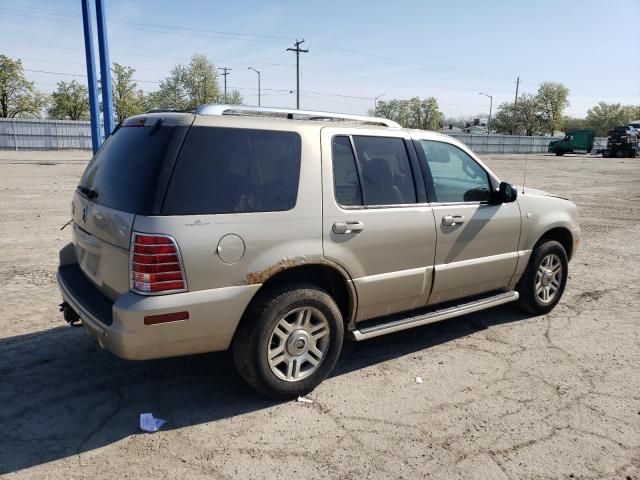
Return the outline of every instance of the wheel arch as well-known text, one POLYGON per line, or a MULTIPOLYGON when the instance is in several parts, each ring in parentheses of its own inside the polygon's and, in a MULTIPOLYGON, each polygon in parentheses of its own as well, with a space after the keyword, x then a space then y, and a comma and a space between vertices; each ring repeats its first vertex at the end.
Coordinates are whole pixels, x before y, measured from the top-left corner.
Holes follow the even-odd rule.
POLYGON ((348 275, 340 266, 326 260, 321 263, 308 263, 278 270, 264 280, 245 309, 248 310, 253 302, 257 301, 270 291, 288 283, 303 283, 316 285, 329 293, 335 301, 343 317, 345 327, 353 322, 357 306, 357 295, 351 279, 348 275))
POLYGON ((554 240, 559 242, 565 250, 565 251, 569 260, 573 257, 574 243, 573 235, 570 229, 561 226, 552 228, 543 233, 534 245, 533 250, 535 250, 538 246, 547 241, 554 240))

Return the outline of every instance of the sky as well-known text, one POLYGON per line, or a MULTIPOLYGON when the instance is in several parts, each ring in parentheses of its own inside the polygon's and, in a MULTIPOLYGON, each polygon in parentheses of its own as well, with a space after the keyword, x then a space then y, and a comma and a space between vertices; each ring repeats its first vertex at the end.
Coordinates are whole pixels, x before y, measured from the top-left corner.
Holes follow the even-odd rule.
MULTIPOLYGON (((374 106, 374 98, 436 97, 446 117, 487 115, 490 99, 477 93, 492 95, 494 113, 500 102, 513 102, 518 75, 521 93, 535 93, 541 81, 563 82, 570 90, 568 115, 582 117, 597 101, 640 105, 640 0, 569 0, 343 1, 176 0, 105 0, 111 61, 134 67, 138 88, 152 92, 177 63, 187 64, 192 53, 203 53, 218 67, 231 67, 227 87, 239 89, 247 104, 257 105, 257 74, 247 67, 262 71, 262 106, 295 107, 295 54, 286 51, 297 38, 310 53, 301 54, 301 108, 364 114, 374 106)), ((86 82, 86 74, 80 0, 0 0, 0 54, 22 59, 26 75, 40 89, 50 93, 60 80, 86 82)))

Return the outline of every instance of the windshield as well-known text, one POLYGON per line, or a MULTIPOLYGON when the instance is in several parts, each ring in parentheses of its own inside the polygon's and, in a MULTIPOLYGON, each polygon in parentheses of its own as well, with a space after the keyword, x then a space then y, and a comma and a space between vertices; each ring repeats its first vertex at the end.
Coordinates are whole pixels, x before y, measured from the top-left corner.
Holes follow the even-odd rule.
POLYGON ((101 205, 130 213, 147 214, 154 214, 154 205, 158 205, 156 196, 164 193, 162 182, 167 180, 175 159, 175 153, 185 134, 188 126, 162 126, 161 121, 152 126, 121 127, 112 134, 95 155, 86 170, 78 186, 78 191, 91 200, 101 205))

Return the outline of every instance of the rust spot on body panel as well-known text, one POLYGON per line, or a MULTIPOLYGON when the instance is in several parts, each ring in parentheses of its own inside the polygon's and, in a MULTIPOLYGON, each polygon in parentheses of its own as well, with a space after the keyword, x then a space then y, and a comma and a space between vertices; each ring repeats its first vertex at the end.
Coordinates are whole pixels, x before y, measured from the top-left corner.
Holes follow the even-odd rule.
POLYGON ((245 277, 245 284, 250 285, 261 284, 265 282, 274 275, 284 270, 308 263, 308 260, 306 256, 300 255, 302 256, 286 257, 271 266, 259 271, 248 273, 245 277))

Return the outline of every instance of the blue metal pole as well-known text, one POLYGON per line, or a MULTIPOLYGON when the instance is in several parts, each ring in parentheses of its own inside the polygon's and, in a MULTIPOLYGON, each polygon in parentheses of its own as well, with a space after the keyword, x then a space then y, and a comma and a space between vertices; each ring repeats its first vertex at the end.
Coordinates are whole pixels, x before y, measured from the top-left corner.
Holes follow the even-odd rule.
POLYGON ((98 149, 101 143, 100 132, 100 124, 95 65, 95 61, 93 47, 91 25, 91 14, 89 0, 81 0, 82 7, 86 60, 89 100, 91 127, 92 145, 94 154, 98 149))
POLYGON ((100 64, 101 86, 105 139, 110 135, 114 128, 114 112, 112 99, 110 65, 105 10, 103 0, 96 0, 96 5, 97 27, 100 64))

